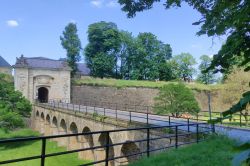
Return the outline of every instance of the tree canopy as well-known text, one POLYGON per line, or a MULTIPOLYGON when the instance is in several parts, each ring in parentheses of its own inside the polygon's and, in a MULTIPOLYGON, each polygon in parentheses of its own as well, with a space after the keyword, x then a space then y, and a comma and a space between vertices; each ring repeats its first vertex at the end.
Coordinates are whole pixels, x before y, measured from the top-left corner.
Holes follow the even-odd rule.
POLYGON ((85 59, 89 68, 91 69, 91 73, 93 76, 97 76, 102 78, 105 77, 110 77, 114 75, 117 75, 118 69, 116 65, 118 60, 118 57, 117 57, 121 41, 118 29, 117 28, 116 24, 115 24, 111 22, 106 22, 102 21, 89 25, 88 32, 88 38, 89 42, 88 44, 85 48, 85 59))
POLYGON ((72 78, 74 76, 77 71, 77 65, 76 63, 80 61, 81 57, 80 56, 81 47, 81 43, 77 33, 77 28, 76 24, 72 23, 69 23, 65 28, 64 32, 63 30, 63 35, 60 37, 61 43, 64 49, 66 49, 67 53, 67 60, 68 64, 71 68, 72 69, 71 74, 72 78))
POLYGON ((91 71, 91 75, 98 77, 111 77, 127 79, 146 80, 153 80, 157 79, 166 80, 172 79, 170 78, 169 73, 166 73, 165 69, 170 70, 169 65, 166 65, 167 60, 169 60, 172 56, 172 50, 169 44, 166 44, 159 40, 157 38, 154 34, 150 33, 139 33, 139 35, 135 37, 129 32, 123 31, 118 29, 115 23, 107 22, 101 22, 95 23, 90 25, 88 31, 88 36, 89 42, 85 49, 85 59, 91 71))
POLYGON ((216 82, 215 75, 213 71, 214 70, 210 70, 206 71, 207 69, 211 64, 212 58, 211 58, 207 55, 202 55, 200 58, 201 61, 199 67, 200 72, 197 79, 200 82, 206 84, 211 84, 215 82, 216 82))
POLYGON ((185 82, 191 80, 192 80, 193 76, 194 75, 196 71, 194 67, 195 63, 196 65, 196 61, 195 59, 191 54, 187 53, 181 53, 181 54, 174 56, 171 61, 172 61, 172 65, 176 67, 175 71, 178 77, 179 78, 183 79, 185 82))

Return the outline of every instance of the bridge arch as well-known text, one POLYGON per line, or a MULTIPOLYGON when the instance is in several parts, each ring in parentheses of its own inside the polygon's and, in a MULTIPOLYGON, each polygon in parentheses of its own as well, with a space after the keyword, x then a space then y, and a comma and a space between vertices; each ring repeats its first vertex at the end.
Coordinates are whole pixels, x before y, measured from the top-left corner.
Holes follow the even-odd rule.
MULTIPOLYGON (((94 146, 94 143, 92 134, 88 135, 85 135, 81 136, 79 140, 81 144, 81 148, 89 148, 94 146)), ((83 151, 79 153, 79 157, 87 160, 94 160, 94 154, 93 150, 89 150, 87 151, 83 151)), ((82 131, 82 133, 86 133, 91 132, 90 128, 86 126, 85 126, 82 131)))
MULTIPOLYGON (((70 150, 77 149, 80 147, 79 144, 79 140, 78 138, 80 137, 76 136, 72 136, 70 137, 69 138, 69 148, 70 150)), ((75 122, 72 122, 70 125, 69 130, 70 134, 74 134, 78 133, 78 128, 75 122)))
MULTIPOLYGON (((134 154, 139 153, 140 153, 140 149, 139 148, 135 143, 130 141, 126 141, 126 143, 122 145, 121 150, 121 156, 125 156, 134 154)), ((129 156, 121 159, 121 163, 122 165, 126 165, 131 162, 136 160, 141 156, 139 155, 132 155, 134 156, 129 156)))
POLYGON ((61 119, 59 129, 60 134, 66 134, 67 132, 67 128, 66 121, 63 119, 61 119))
POLYGON ((36 119, 37 119, 41 118, 39 116, 39 111, 37 109, 36 114, 36 119))
MULTIPOLYGON (((96 161, 100 160, 104 160, 105 158, 105 151, 106 147, 104 148, 102 148, 96 149, 96 154, 95 158, 97 159, 96 161)), ((104 133, 100 134, 100 135, 98 139, 98 143, 102 146, 105 146, 107 141, 107 133, 104 133)), ((115 147, 111 146, 109 148, 109 158, 114 158, 114 148, 115 147)), ((110 160, 108 165, 112 166, 116 165, 114 163, 114 160, 110 160)), ((113 144, 113 142, 111 138, 110 139, 110 135, 108 138, 109 140, 109 144, 113 144)))
MULTIPOLYGON (((58 133, 61 134, 67 134, 67 125, 65 120, 63 118, 62 120, 61 118, 60 123, 58 127, 58 133)), ((67 148, 68 144, 68 138, 66 137, 59 137, 61 138, 57 138, 58 144, 60 146, 66 146, 67 148)))
POLYGON ((45 119, 43 111, 41 114, 41 121, 44 121, 45 119))

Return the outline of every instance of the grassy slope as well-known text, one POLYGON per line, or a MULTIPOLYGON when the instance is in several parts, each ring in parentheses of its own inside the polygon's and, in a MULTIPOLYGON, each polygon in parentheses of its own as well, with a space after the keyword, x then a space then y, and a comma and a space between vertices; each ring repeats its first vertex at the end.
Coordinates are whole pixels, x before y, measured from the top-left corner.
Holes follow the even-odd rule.
MULTIPOLYGON (((4 145, 0 145, 0 161, 3 160, 25 157, 37 155, 40 155, 41 151, 41 141, 35 141, 27 143, 10 144, 4 145)), ((80 160, 78 159, 77 154, 78 153, 75 153, 71 154, 59 156, 54 157, 46 158, 46 162, 45 164, 49 166, 59 166, 57 165, 63 166, 78 165, 86 163, 86 161, 80 160)), ((4 132, 0 130, 0 139, 5 138, 21 137, 30 136, 35 136, 39 134, 28 129, 23 129, 16 132, 14 132, 7 134, 4 132)), ((58 147, 56 143, 51 141, 48 141, 46 145, 47 145, 46 153, 58 152, 67 150, 63 147, 58 147)), ((18 163, 8 164, 8 166, 39 166, 40 164, 40 160, 32 160, 28 161, 20 162, 18 163)))
POLYGON ((165 165, 174 166, 227 166, 231 165, 231 161, 234 154, 233 149, 234 141, 228 139, 228 138, 220 136, 211 136, 208 141, 197 144, 192 145, 175 150, 175 149, 159 154, 153 156, 148 159, 142 159, 134 163, 130 164, 130 166, 167 166, 165 165))
MULTIPOLYGON (((104 78, 104 79, 89 77, 84 77, 80 79, 75 79, 73 82, 74 85, 82 85, 101 86, 107 86, 120 88, 129 87, 139 87, 154 88, 158 88, 170 83, 177 83, 175 82, 157 81, 158 82, 152 81, 148 81, 132 80, 128 80, 112 79, 108 79, 104 78)), ((192 89, 200 90, 219 89, 223 87, 222 85, 206 85, 198 83, 191 83, 186 85, 192 89)))

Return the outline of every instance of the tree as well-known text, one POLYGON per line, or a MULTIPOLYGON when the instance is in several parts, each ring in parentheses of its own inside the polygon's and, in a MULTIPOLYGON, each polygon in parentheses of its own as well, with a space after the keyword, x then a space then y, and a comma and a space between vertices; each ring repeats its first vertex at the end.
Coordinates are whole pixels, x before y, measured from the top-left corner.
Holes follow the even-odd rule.
POLYGON ((130 79, 131 77, 132 66, 133 56, 134 56, 136 51, 135 44, 135 39, 132 35, 132 33, 125 31, 120 31, 121 43, 119 52, 120 62, 120 70, 121 78, 126 79, 130 79))
POLYGON ((191 80, 196 71, 195 70, 194 66, 196 63, 195 59, 194 58, 191 54, 187 53, 182 53, 178 55, 177 55, 172 58, 172 64, 177 66, 176 72, 179 78, 183 79, 185 82, 191 80))
POLYGON ((202 55, 200 58, 201 62, 199 66, 200 74, 198 76, 197 80, 202 83, 205 84, 211 84, 215 82, 216 82, 215 76, 213 71, 212 70, 206 71, 207 69, 211 64, 212 58, 210 58, 210 57, 206 55, 202 55))
POLYGON ((120 46, 121 41, 120 39, 120 35, 118 30, 116 24, 115 24, 111 22, 106 22, 103 21, 89 25, 88 30, 88 38, 89 42, 87 46, 85 48, 85 59, 87 63, 87 64, 91 71, 91 75, 102 78, 105 77, 110 77, 114 76, 118 77, 118 64, 117 66, 118 60, 118 54, 120 46))
POLYGON ((181 83, 176 84, 170 83, 161 87, 158 95, 155 99, 155 103, 154 110, 157 114, 171 114, 174 116, 178 117, 182 115, 184 113, 196 114, 198 113, 200 109, 192 91, 183 84, 181 83))
POLYGON ((10 80, 8 75, 4 74, 0 74, 0 128, 11 129, 13 129, 17 127, 23 127, 24 123, 22 118, 25 117, 29 117, 30 115, 31 109, 31 105, 29 101, 23 97, 21 93, 17 91, 14 90, 14 86, 12 81, 10 80))
MULTIPOLYGON (((246 66, 246 70, 250 70, 250 56, 249 58, 250 51, 249 47, 250 43, 249 31, 250 27, 249 23, 250 21, 249 13, 250 9, 250 5, 249 0, 220 1, 218 0, 206 0, 202 1, 192 0, 163 0, 165 8, 168 9, 172 7, 181 7, 182 2, 185 2, 201 13, 201 19, 192 24, 195 25, 201 25, 201 29, 196 33, 199 35, 216 36, 227 35, 228 37, 226 43, 222 47, 219 52, 215 55, 211 64, 211 68, 215 68, 219 71, 223 72, 227 70, 230 66, 231 62, 241 57, 241 62, 237 64, 241 66, 246 66)), ((137 11, 139 12, 150 9, 152 8, 154 3, 161 1, 159 0, 120 0, 118 1, 122 6, 122 10, 127 12, 128 17, 134 17, 137 11)))
POLYGON ((81 43, 77 33, 77 28, 76 24, 72 23, 69 23, 65 28, 65 29, 63 32, 63 36, 60 36, 61 43, 64 49, 66 49, 67 53, 67 60, 68 64, 71 68, 72 69, 71 73, 71 77, 73 77, 77 71, 77 65, 76 63, 80 61, 81 57, 80 56, 81 47, 81 43))
POLYGON ((165 44, 157 39, 157 38, 154 34, 150 33, 141 33, 135 38, 130 38, 129 43, 127 58, 126 68, 128 73, 125 74, 129 76, 129 79, 149 80, 153 80, 157 79, 162 78, 164 73, 163 68, 163 67, 167 60, 171 58, 172 56, 172 50, 169 44, 165 44))
POLYGON ((159 80, 169 81, 173 80, 178 79, 177 70, 178 70, 177 66, 173 63, 172 62, 171 60, 167 60, 166 62, 159 65, 159 80))

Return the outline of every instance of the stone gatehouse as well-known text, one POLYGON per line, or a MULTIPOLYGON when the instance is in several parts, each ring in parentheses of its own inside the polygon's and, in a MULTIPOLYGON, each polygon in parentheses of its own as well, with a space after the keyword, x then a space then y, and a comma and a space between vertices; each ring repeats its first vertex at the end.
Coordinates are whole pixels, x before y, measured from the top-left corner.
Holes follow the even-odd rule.
POLYGON ((71 68, 68 66, 66 61, 62 60, 54 60, 47 58, 41 57, 27 58, 22 55, 19 59, 18 57, 14 66, 14 71, 15 89, 21 92, 28 99, 32 102, 38 100, 41 102, 46 102, 51 99, 60 99, 64 101, 70 102, 70 85, 71 87, 70 74, 71 68))

